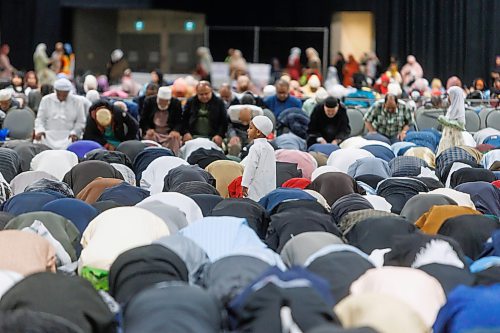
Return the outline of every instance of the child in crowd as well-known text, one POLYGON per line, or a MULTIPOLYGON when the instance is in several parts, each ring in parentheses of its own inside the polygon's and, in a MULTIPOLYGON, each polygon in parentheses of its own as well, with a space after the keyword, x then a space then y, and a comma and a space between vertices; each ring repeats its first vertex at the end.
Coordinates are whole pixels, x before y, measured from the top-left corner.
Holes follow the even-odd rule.
POLYGON ((257 201, 276 188, 276 161, 273 147, 268 142, 266 138, 273 130, 273 125, 270 119, 265 116, 257 116, 252 119, 248 132, 247 130, 249 140, 253 140, 253 144, 246 159, 242 182, 243 196, 251 199, 257 201))

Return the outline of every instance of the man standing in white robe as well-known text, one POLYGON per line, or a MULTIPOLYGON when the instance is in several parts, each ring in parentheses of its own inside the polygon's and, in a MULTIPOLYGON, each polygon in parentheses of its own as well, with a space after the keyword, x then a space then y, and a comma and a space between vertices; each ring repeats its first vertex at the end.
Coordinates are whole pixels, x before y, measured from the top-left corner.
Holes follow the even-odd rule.
POLYGON ((80 98, 70 93, 72 86, 71 82, 65 78, 61 78, 54 83, 55 92, 43 97, 40 104, 35 122, 35 140, 39 141, 54 149, 65 149, 70 143, 79 139, 85 127, 86 123, 85 107, 80 98))
POLYGON ((241 183, 244 197, 247 197, 255 201, 259 201, 263 197, 276 188, 276 162, 274 149, 267 141, 266 137, 273 131, 273 125, 270 119, 265 116, 257 116, 252 119, 248 132, 248 138, 254 140, 248 155, 245 160, 245 167, 241 183))

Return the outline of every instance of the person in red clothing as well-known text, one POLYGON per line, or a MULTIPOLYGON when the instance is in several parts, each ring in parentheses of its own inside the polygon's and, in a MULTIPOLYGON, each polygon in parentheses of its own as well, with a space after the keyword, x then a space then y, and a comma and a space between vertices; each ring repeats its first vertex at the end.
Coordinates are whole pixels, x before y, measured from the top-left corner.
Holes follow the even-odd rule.
POLYGON ((343 79, 343 85, 347 87, 348 86, 353 86, 353 75, 358 72, 359 72, 359 63, 357 62, 352 54, 351 53, 348 57, 348 61, 345 65, 343 71, 344 78, 343 79))

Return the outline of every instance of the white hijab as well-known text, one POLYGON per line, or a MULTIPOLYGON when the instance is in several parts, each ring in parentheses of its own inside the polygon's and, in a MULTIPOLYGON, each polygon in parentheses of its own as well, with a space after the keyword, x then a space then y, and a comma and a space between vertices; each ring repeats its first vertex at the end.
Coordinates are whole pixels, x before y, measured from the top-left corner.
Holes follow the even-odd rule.
POLYGON ((373 157, 375 156, 366 150, 353 148, 349 148, 345 149, 340 149, 335 151, 331 153, 327 161, 327 165, 330 166, 336 167, 344 173, 347 173, 350 166, 358 160, 362 158, 369 157, 373 157))
POLYGON ((455 120, 465 124, 465 101, 464 91, 459 86, 454 86, 448 89, 448 93, 451 103, 447 110, 446 117, 450 120, 455 120))
POLYGON ((128 250, 136 247, 150 244, 155 240, 170 234, 169 229, 161 218, 150 212, 144 209, 136 207, 120 207, 110 209, 102 213, 92 220, 83 233, 81 243, 83 249, 78 264, 79 273, 84 266, 106 270, 108 270, 118 255, 128 250))
POLYGON ((151 195, 162 192, 164 184, 164 179, 167 174, 173 169, 181 165, 189 165, 187 162, 180 158, 172 156, 164 156, 156 159, 151 162, 143 173, 140 182, 140 187, 149 191, 150 191, 151 195))
POLYGON ((36 171, 44 171, 52 175, 59 180, 62 180, 65 174, 78 164, 78 158, 76 154, 72 152, 65 150, 47 150, 41 152, 34 157, 31 162, 31 170, 36 171))
POLYGON ((50 174, 44 171, 27 171, 21 173, 14 177, 10 183, 10 185, 13 195, 16 195, 24 192, 25 188, 30 185, 43 178, 51 180, 58 180, 57 178, 50 174))
POLYGON ((181 148, 179 154, 180 157, 187 161, 187 160, 191 154, 191 153, 200 148, 209 149, 216 149, 222 151, 222 149, 216 144, 212 141, 206 138, 195 138, 197 139, 190 140, 185 143, 181 148))
POLYGON ((171 206, 174 206, 180 209, 186 216, 188 223, 192 223, 203 218, 202 212, 200 208, 194 200, 187 196, 183 194, 175 192, 162 192, 160 193, 152 194, 151 196, 145 199, 138 204, 139 205, 147 202, 158 201, 171 206))

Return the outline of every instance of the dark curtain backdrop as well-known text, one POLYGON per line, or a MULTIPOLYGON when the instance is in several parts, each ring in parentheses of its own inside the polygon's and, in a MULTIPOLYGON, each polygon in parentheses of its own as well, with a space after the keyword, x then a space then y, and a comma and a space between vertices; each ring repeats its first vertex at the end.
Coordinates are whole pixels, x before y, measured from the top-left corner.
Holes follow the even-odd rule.
MULTIPOLYGON (((261 0, 245 1, 223 0, 212 1, 202 0, 124 0, 120 1, 98 0, 0 0, 0 40, 13 45, 11 57, 15 66, 22 68, 31 68, 33 51, 38 42, 46 42, 50 52, 55 41, 71 39, 71 8, 81 7, 90 8, 130 8, 173 9, 206 13, 207 24, 214 25, 329 27, 333 13, 340 11, 372 11, 375 15, 376 50, 385 68, 391 55, 396 55, 402 64, 408 54, 414 54, 423 67, 427 78, 438 77, 444 80, 454 74, 460 76, 467 85, 478 76, 488 77, 495 55, 500 53, 500 0, 317 0, 306 2, 297 0, 279 1, 261 0)), ((268 61, 271 56, 278 56, 283 63, 286 59, 290 47, 296 45, 304 49, 311 45, 321 53, 322 37, 291 33, 264 37, 261 46, 260 61, 268 61)), ((227 38, 245 51, 245 57, 251 62, 252 56, 253 40, 242 34, 241 38, 237 34, 227 38)), ((216 58, 225 55, 229 46, 225 39, 215 40, 211 42, 212 51, 216 58)))

